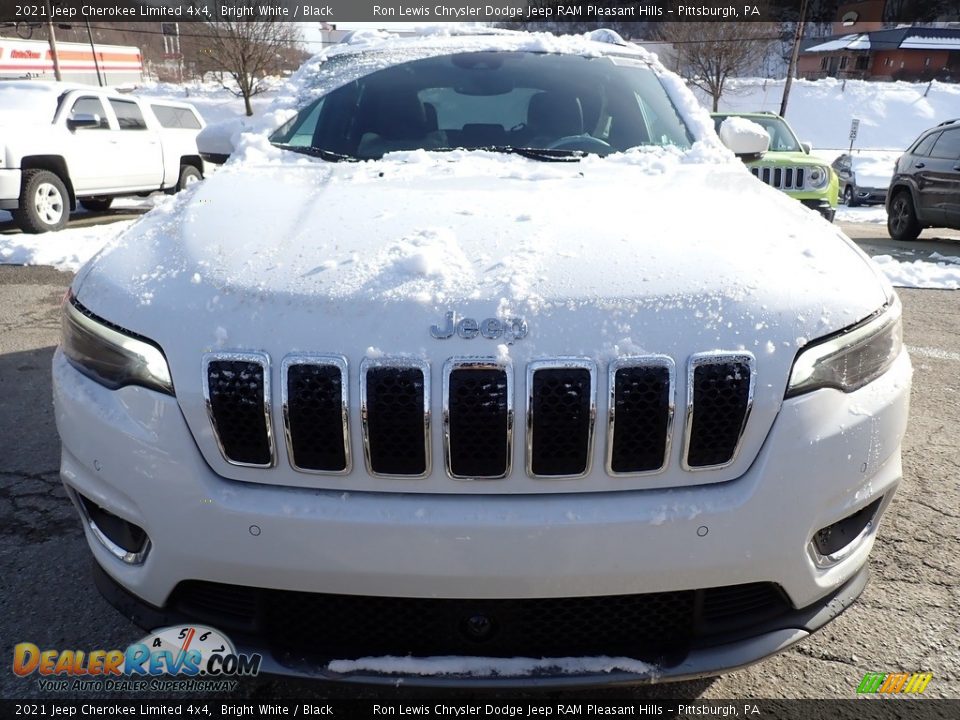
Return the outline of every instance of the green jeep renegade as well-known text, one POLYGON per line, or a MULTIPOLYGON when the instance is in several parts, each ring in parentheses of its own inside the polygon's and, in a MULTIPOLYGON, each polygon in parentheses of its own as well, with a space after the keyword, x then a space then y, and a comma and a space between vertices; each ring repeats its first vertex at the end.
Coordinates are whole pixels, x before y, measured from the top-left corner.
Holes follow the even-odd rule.
POLYGON ((828 221, 833 222, 838 201, 839 180, 828 163, 810 155, 809 146, 799 142, 793 130, 783 118, 773 113, 765 112, 748 113, 712 113, 717 131, 727 117, 743 117, 764 127, 770 137, 769 149, 760 159, 747 163, 753 174, 764 182, 783 191, 806 206, 819 211, 828 221))

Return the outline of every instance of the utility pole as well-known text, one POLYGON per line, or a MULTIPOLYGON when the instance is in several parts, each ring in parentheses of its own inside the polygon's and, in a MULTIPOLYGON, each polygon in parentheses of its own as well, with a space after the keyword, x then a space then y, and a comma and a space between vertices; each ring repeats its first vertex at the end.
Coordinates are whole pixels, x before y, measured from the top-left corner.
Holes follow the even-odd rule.
POLYGON ((796 68, 799 52, 800 45, 803 37, 808 4, 808 0, 802 0, 798 20, 794 37, 792 50, 783 92, 782 100, 779 113, 781 117, 785 117, 787 108, 788 100, 793 78, 796 68))
POLYGON ((48 38, 54 67, 55 79, 60 82, 62 78, 59 61, 59 57, 57 48, 53 21, 52 20, 52 10, 50 0, 45 0, 46 11, 48 20, 47 24, 48 34, 48 38))
POLYGON ((89 41, 94 62, 99 86, 103 87, 105 83, 102 77, 97 56, 97 53, 94 42, 90 25, 89 20, 86 20, 85 23, 89 41))

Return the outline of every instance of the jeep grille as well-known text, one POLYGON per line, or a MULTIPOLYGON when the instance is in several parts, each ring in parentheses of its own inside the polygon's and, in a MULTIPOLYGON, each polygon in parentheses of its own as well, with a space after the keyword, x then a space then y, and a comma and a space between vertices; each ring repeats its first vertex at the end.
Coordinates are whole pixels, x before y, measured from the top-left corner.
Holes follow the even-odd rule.
POLYGON ((803 167, 751 167, 752 174, 766 184, 781 190, 803 190, 804 186, 805 172, 803 167))
MULTIPOLYGON (((693 355, 687 363, 685 421, 679 431, 673 425, 676 382, 673 359, 663 356, 623 357, 607 366, 606 471, 612 476, 654 474, 667 469, 674 433, 682 432, 681 469, 691 472, 726 467, 736 459, 752 405, 755 376, 754 358, 748 353, 711 352, 693 355)), ((492 358, 452 358, 444 365, 442 391, 444 464, 449 478, 479 480, 510 476, 514 429, 514 368, 509 361, 492 358)), ((526 367, 525 469, 532 478, 577 478, 591 473, 600 368, 592 360, 577 358, 538 359, 526 367)), ((430 476, 432 455, 430 364, 407 358, 364 359, 359 366, 360 410, 366 469, 373 476, 414 478, 430 476)), ((350 378, 346 359, 338 355, 288 355, 281 364, 282 415, 288 461, 294 470, 307 473, 348 474, 352 467, 348 415, 350 378)), ((277 462, 272 429, 269 357, 261 353, 211 353, 204 356, 204 391, 213 431, 223 457, 231 464, 269 469, 277 462)))

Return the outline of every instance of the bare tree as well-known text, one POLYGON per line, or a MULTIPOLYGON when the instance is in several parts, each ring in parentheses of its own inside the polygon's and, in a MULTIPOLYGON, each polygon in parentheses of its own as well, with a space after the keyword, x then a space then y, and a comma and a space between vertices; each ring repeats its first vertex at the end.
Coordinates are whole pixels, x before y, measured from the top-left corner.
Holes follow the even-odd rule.
POLYGON ((205 69, 224 73, 234 80, 235 87, 224 84, 237 95, 243 97, 247 117, 252 115, 251 97, 267 89, 262 83, 264 76, 278 72, 282 65, 287 63, 292 54, 301 54, 297 47, 301 37, 297 24, 269 19, 218 21, 205 24, 196 32, 198 47, 197 51, 198 59, 205 69))
POLYGON ((663 23, 659 26, 662 39, 675 45, 680 72, 691 85, 701 89, 712 97, 713 111, 719 110, 719 102, 729 78, 755 72, 766 54, 771 43, 779 39, 776 27, 768 23, 756 22, 677 22, 663 23))

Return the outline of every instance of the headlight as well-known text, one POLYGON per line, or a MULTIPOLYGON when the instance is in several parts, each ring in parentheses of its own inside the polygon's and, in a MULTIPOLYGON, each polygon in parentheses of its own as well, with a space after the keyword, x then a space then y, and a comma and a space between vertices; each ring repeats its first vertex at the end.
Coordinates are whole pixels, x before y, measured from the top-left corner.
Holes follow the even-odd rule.
POLYGON ((827 168, 820 166, 814 166, 808 170, 807 176, 807 180, 810 187, 819 189, 824 187, 828 184, 830 176, 829 171, 827 168))
POLYGON ((833 336, 826 338, 804 348, 795 359, 785 397, 790 397, 822 388, 834 388, 846 392, 857 390, 878 377, 891 367, 902 349, 901 303, 895 296, 893 301, 871 317, 833 336))
POLYGON ((165 356, 158 346, 151 341, 115 326, 89 312, 70 293, 63 305, 61 348, 71 364, 88 377, 113 390, 128 385, 138 385, 173 395, 174 391, 169 369, 165 356))

